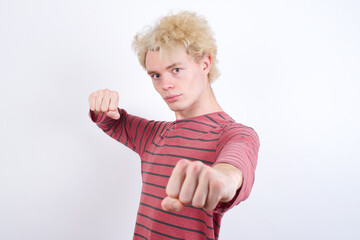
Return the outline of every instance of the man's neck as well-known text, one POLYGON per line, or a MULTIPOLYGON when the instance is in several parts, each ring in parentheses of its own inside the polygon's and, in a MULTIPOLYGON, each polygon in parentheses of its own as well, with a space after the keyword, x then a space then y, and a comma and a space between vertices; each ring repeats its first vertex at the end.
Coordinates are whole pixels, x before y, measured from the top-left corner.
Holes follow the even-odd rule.
POLYGON ((210 85, 209 85, 201 98, 192 106, 188 109, 183 110, 181 111, 177 111, 175 112, 176 120, 180 120, 190 118, 207 114, 215 112, 223 111, 223 110, 220 106, 217 101, 210 85))

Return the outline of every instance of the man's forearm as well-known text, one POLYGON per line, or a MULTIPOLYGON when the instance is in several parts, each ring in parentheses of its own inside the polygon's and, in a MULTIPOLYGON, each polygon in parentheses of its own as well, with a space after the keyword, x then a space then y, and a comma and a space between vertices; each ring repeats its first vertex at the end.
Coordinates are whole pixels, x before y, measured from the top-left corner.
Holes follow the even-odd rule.
POLYGON ((231 179, 231 183, 235 184, 237 190, 241 187, 243 180, 243 175, 241 171, 236 167, 230 164, 226 163, 218 163, 213 166, 213 168, 227 176, 231 179))

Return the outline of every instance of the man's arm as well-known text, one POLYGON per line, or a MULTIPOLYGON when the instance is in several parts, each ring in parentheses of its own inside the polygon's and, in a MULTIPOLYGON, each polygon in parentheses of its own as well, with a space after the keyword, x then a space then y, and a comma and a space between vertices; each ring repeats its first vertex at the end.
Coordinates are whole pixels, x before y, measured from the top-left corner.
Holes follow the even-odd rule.
POLYGON ((219 212, 224 212, 236 205, 241 201, 244 201, 248 197, 253 186, 259 146, 259 141, 256 133, 253 129, 243 126, 230 126, 228 130, 222 136, 219 141, 216 160, 212 167, 206 165, 199 162, 192 162, 185 160, 180 160, 175 167, 170 178, 166 190, 167 196, 162 203, 163 210, 181 210, 184 204, 189 204, 195 207, 203 208, 206 210, 215 210, 219 212))
POLYGON ((118 92, 105 89, 91 93, 88 99, 89 103, 89 115, 92 121, 102 130, 108 135, 117 141, 123 144, 139 154, 141 154, 140 145, 143 150, 145 146, 141 146, 141 141, 142 137, 147 138, 151 132, 152 127, 156 124, 156 122, 147 120, 147 119, 128 114, 125 110, 118 107, 119 99, 118 92))

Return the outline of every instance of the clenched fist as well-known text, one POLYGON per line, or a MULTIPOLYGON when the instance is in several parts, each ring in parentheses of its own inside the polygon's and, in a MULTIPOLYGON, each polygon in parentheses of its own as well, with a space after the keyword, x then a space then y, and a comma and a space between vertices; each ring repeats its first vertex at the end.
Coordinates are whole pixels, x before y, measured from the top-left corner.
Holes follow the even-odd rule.
POLYGON ((206 209, 204 210, 208 211, 214 210, 219 202, 228 202, 235 196, 237 189, 241 187, 243 177, 241 171, 232 165, 225 163, 219 163, 212 167, 206 165, 198 161, 194 162, 182 159, 176 165, 171 175, 166 188, 166 194, 168 195, 162 202, 162 208, 167 211, 177 211, 182 210, 184 204, 188 204, 194 207, 206 209))
POLYGON ((91 93, 88 99, 90 109, 96 113, 94 114, 106 113, 107 116, 114 119, 118 119, 120 118, 120 114, 118 110, 119 95, 116 91, 112 91, 108 89, 103 89, 105 90, 99 90, 91 93))

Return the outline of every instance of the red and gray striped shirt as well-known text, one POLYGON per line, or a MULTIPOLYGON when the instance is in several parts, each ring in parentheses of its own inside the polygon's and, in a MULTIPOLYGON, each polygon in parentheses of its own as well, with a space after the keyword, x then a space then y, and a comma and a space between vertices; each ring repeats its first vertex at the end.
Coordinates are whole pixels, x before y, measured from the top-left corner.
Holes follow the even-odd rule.
POLYGON ((255 177, 254 173, 256 168, 259 145, 259 138, 253 129, 236 122, 224 112, 216 112, 187 119, 179 120, 172 122, 154 121, 128 114, 125 110, 118 108, 121 117, 116 121, 103 113, 98 115, 90 110, 89 114, 93 122, 107 134, 139 154, 141 159, 142 189, 134 233, 134 239, 218 239, 222 217, 225 212, 248 197, 252 188, 255 177), (182 211, 176 212, 164 211, 161 207, 161 202, 166 196, 165 189, 169 178, 175 165, 181 159, 187 159, 191 161, 200 161, 209 166, 215 163, 229 163, 240 169, 243 174, 243 183, 233 199, 226 203, 219 203, 213 211, 206 211, 202 209, 186 205, 182 211))

